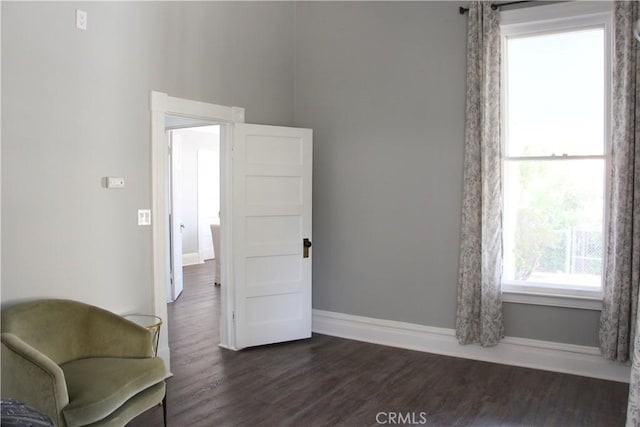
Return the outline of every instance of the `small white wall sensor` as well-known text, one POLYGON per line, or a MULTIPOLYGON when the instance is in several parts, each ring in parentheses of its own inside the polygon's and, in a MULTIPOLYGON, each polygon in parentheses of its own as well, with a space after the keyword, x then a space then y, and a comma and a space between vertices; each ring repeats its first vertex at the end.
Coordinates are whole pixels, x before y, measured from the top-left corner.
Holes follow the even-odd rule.
POLYGON ((120 177, 106 177, 106 187, 110 189, 120 189, 125 187, 125 185, 124 178, 120 177))

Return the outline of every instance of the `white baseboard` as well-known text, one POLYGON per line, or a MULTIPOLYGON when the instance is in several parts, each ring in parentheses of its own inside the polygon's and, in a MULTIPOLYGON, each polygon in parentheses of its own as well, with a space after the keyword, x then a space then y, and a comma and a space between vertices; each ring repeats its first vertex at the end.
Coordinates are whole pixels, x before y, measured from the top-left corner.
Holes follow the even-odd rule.
POLYGON ((384 345, 450 356, 577 375, 628 383, 630 378, 630 369, 628 365, 608 361, 601 356, 598 348, 512 337, 506 337, 498 346, 485 348, 478 345, 461 345, 457 342, 454 329, 441 328, 351 315, 313 309, 313 332, 333 336, 384 345))
POLYGON ((198 252, 194 252, 196 253, 187 253, 182 255, 182 262, 183 266, 193 265, 202 263, 198 252))

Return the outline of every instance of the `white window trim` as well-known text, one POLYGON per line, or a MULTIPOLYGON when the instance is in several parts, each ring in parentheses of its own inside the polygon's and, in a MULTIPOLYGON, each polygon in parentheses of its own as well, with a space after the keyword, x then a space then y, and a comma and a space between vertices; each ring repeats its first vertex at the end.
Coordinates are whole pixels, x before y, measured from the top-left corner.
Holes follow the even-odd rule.
POLYGON ((602 299, 571 296, 559 296, 531 293, 519 292, 503 291, 502 297, 502 301, 508 303, 513 303, 533 305, 551 306, 567 308, 573 308, 587 310, 602 311, 602 299))
POLYGON ((559 29, 567 27, 568 20, 571 21, 570 25, 578 24, 584 19, 592 25, 594 16, 599 16, 601 20, 596 20, 596 24, 602 22, 601 17, 607 19, 611 25, 612 23, 613 2, 575 1, 549 5, 532 6, 519 9, 500 11, 500 25, 502 34, 513 34, 512 31, 516 31, 516 33, 528 33, 535 32, 541 24, 548 28, 554 26, 559 29))
MULTIPOLYGON (((613 6, 611 2, 569 2, 559 4, 530 7, 500 12, 501 37, 504 48, 507 37, 528 34, 541 34, 564 30, 568 28, 587 28, 605 25, 605 64, 608 68, 605 73, 605 87, 608 91, 605 97, 605 111, 610 111, 611 96, 610 92, 611 80, 611 56, 613 49, 612 31, 613 25, 613 6)), ((596 290, 588 289, 555 287, 548 284, 537 284, 519 285, 513 281, 502 283, 502 302, 565 307, 592 310, 602 310, 603 289, 596 290)), ((610 154, 609 140, 611 133, 610 114, 605 117, 605 177, 609 176, 610 154)), ((501 104, 506 105, 505 93, 503 89, 501 96, 501 104)), ((604 228, 606 233, 608 221, 605 207, 604 228)), ((502 61, 502 76, 506 70, 506 61, 502 61)), ((607 186, 605 185, 604 201, 608 200, 607 186)), ((503 107, 501 121, 505 120, 503 107)), ((506 143, 503 138, 503 152, 506 143)))
POLYGON ((545 292, 543 288, 533 287, 519 287, 516 289, 503 285, 502 298, 502 302, 536 305, 553 306, 569 308, 576 308, 590 310, 602 310, 602 293, 593 291, 580 293, 577 291, 570 293, 558 288, 549 289, 545 292))

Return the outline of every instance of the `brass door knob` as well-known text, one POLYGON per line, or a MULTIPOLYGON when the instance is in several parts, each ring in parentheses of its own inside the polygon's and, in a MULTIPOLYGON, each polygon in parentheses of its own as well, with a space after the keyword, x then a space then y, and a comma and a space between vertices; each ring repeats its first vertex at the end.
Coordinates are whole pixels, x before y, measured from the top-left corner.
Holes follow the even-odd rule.
POLYGON ((303 241, 303 258, 308 258, 309 256, 309 249, 312 245, 311 241, 307 238, 304 238, 303 241))

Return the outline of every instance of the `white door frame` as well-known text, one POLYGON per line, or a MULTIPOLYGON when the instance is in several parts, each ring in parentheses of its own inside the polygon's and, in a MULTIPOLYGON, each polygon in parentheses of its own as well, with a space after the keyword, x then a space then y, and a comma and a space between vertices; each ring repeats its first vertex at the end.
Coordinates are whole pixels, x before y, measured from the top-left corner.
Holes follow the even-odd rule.
POLYGON ((232 227, 232 181, 231 177, 233 130, 233 122, 244 123, 244 108, 223 106, 167 96, 166 93, 151 91, 150 96, 151 120, 152 205, 154 218, 153 223, 153 296, 154 314, 161 317, 164 323, 159 342, 158 354, 170 367, 170 352, 168 340, 167 294, 167 283, 169 279, 169 244, 168 211, 169 204, 167 191, 169 179, 168 170, 169 153, 165 133, 165 118, 167 114, 189 118, 202 119, 221 125, 220 140, 220 166, 221 246, 223 255, 221 266, 221 302, 220 347, 235 349, 235 334, 232 313, 234 291, 233 280, 231 237, 232 227))

